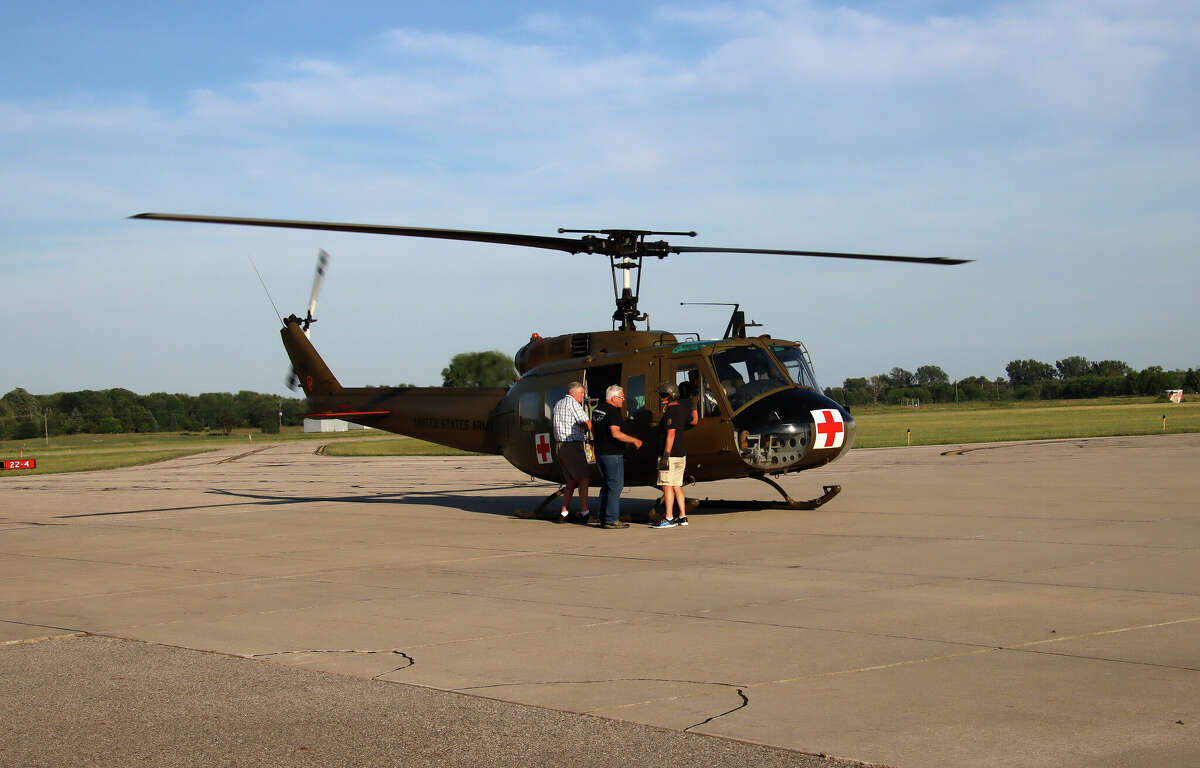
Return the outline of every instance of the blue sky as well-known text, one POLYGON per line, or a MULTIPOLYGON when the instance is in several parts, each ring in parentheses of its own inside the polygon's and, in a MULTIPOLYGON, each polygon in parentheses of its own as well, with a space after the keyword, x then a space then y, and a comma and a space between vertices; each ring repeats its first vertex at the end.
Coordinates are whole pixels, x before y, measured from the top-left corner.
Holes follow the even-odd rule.
POLYGON ((144 210, 309 219, 552 234, 557 227, 698 230, 693 245, 854 251, 977 259, 952 268, 756 256, 678 256, 646 266, 641 300, 655 327, 718 336, 727 318, 721 309, 679 307, 680 301, 737 301, 773 335, 806 341, 823 385, 899 367, 939 364, 952 376, 1001 375, 1012 358, 1052 361, 1071 355, 1184 368, 1200 366, 1200 327, 1195 314, 1200 222, 1200 8, 1191 2, 833 3, 780 1, 700 4, 427 3, 48 4, 6 10, 0 88, 0 320, 5 330, 0 392, 19 386, 39 393, 122 386, 138 391, 286 391, 277 321, 248 261, 253 257, 283 313, 303 312, 318 247, 333 255, 312 338, 343 384, 439 383, 439 372, 455 352, 498 348, 511 354, 535 331, 545 335, 610 327, 611 283, 604 259, 476 244, 125 220, 144 210))

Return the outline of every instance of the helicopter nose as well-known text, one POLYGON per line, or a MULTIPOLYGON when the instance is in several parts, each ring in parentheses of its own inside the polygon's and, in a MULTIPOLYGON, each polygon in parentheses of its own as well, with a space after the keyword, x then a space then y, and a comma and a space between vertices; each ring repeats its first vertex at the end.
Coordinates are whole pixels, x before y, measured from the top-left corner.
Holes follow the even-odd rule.
POLYGON ((831 399, 798 387, 762 398, 734 418, 742 460, 754 469, 771 472, 788 471, 800 467, 819 466, 841 457, 854 443, 857 425, 848 411, 831 399))
POLYGON ((811 411, 813 438, 813 449, 823 451, 836 451, 835 458, 847 452, 853 444, 856 433, 856 423, 850 413, 831 403, 829 407, 818 408, 811 411))
POLYGON ((856 423, 853 417, 847 411, 843 417, 843 422, 845 433, 843 444, 838 454, 839 458, 849 452, 855 442, 856 436, 856 423))

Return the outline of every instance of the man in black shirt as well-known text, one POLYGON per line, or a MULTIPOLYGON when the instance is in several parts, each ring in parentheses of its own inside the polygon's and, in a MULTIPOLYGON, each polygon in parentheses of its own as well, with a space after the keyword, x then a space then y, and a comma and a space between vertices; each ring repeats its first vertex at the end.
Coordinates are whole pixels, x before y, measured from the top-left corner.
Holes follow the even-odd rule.
POLYGON ((659 427, 663 435, 662 452, 659 462, 658 484, 663 487, 665 512, 665 518, 652 526, 656 528, 667 528, 679 525, 687 525, 685 499, 682 486, 686 462, 685 431, 692 422, 693 412, 690 405, 681 403, 678 387, 672 382, 663 382, 657 389, 663 414, 659 427), (673 517, 673 507, 676 503, 679 508, 679 519, 673 517))
POLYGON ((622 411, 625 401, 624 391, 619 385, 612 385, 606 389, 605 401, 594 409, 592 416, 596 460, 602 479, 599 503, 603 528, 627 528, 628 524, 619 521, 619 500, 624 484, 624 458, 625 444, 633 444, 636 450, 641 448, 642 441, 623 432, 623 416, 622 411))

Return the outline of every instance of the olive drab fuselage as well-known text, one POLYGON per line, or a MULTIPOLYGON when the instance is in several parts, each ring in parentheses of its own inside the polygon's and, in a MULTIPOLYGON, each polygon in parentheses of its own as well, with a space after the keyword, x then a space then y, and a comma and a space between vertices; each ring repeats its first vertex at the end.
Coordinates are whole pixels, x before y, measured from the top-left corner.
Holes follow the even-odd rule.
POLYGON ((687 480, 697 482, 799 471, 824 465, 842 455, 852 446, 856 427, 850 413, 818 390, 803 344, 765 337, 682 342, 671 333, 651 331, 610 331, 545 338, 536 337, 514 356, 520 376, 489 417, 489 427, 502 454, 516 467, 531 476, 557 482, 563 479, 553 454, 551 412, 556 402, 566 395, 569 381, 583 381, 589 406, 603 401, 607 387, 616 383, 626 391, 625 432, 644 441, 641 449, 626 448, 626 482, 630 485, 654 485, 661 440, 658 425, 662 412, 654 390, 662 381, 676 383, 697 414, 697 424, 687 432, 687 480))
POLYGON ((821 466, 843 455, 853 444, 856 424, 848 411, 819 391, 803 344, 764 337, 682 342, 671 333, 651 331, 605 331, 533 340, 515 355, 520 378, 509 388, 342 388, 304 334, 299 317, 286 320, 281 335, 296 376, 305 391, 313 418, 336 418, 471 451, 503 455, 514 467, 532 476, 558 483, 562 479, 552 438, 551 411, 573 380, 585 383, 588 406, 598 405, 610 385, 620 385, 626 393, 625 432, 644 441, 640 450, 626 450, 626 484, 653 486, 661 443, 658 425, 663 412, 654 393, 660 382, 674 382, 697 413, 697 424, 687 432, 687 481, 695 482, 790 473, 821 466))

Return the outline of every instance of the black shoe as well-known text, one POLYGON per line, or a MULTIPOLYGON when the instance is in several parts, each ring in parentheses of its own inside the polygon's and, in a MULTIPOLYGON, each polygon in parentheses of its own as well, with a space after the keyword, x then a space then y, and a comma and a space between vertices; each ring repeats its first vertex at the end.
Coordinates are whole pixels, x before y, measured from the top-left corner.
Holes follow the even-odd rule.
POLYGON ((566 511, 562 511, 555 517, 554 522, 557 523, 566 523, 570 517, 566 511))
POLYGON ((589 513, 581 513, 577 514, 572 514, 571 517, 572 522, 583 525, 586 525, 588 521, 589 513))
POLYGON ((629 523, 625 522, 618 521, 613 523, 604 523, 601 527, 605 529, 617 529, 628 528, 630 527, 629 523))

